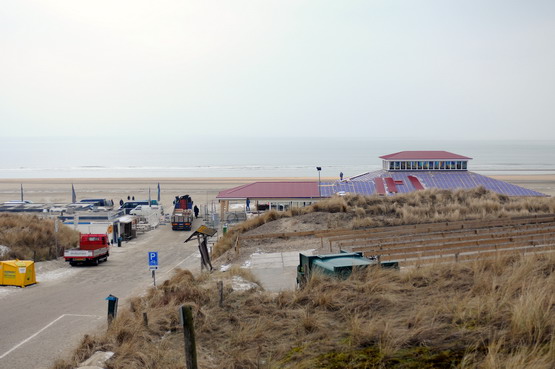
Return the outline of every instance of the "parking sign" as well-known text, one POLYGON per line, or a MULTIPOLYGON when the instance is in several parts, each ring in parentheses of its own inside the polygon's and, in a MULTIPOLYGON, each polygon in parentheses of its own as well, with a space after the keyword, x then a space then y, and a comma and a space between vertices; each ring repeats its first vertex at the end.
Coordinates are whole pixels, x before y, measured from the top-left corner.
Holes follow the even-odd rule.
POLYGON ((149 252, 148 255, 148 260, 150 269, 158 269, 158 252, 149 252))

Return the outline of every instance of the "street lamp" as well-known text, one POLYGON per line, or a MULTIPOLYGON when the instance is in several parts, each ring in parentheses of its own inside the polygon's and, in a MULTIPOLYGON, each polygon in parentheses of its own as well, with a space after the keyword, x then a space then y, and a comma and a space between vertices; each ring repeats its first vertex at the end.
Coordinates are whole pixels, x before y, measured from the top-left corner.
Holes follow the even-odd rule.
POLYGON ((320 176, 320 172, 322 168, 320 167, 316 167, 317 171, 318 171, 318 175, 319 179, 318 183, 319 197, 321 197, 321 185, 320 176))

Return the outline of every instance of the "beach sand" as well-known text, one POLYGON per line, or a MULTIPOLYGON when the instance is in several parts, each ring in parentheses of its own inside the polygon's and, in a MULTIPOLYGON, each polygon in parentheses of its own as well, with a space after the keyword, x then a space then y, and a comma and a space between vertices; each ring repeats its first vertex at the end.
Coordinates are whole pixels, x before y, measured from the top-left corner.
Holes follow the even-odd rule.
MULTIPOLYGON (((174 197, 189 194, 197 205, 207 205, 216 200, 216 195, 222 190, 257 181, 314 181, 314 178, 104 178, 100 179, 90 178, 79 178, 77 179, 0 179, 0 202, 20 199, 20 185, 23 184, 24 199, 39 203, 69 203, 71 199, 71 186, 74 185, 77 199, 90 198, 104 198, 111 199, 117 204, 122 198, 125 202, 128 196, 134 196, 136 200, 148 200, 149 190, 152 199, 157 199, 157 186, 160 182, 162 204, 166 207, 171 207, 174 197)), ((491 177, 550 195, 555 197, 555 173, 546 175, 526 175, 492 176, 491 177)), ((338 178, 322 178, 322 181, 332 181, 338 178)))

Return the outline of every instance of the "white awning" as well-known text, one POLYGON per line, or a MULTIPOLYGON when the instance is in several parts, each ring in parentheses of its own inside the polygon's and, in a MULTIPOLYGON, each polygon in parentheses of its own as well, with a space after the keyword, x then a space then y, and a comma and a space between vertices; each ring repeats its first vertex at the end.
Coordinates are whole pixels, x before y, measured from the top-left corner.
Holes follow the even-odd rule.
POLYGON ((123 216, 118 219, 120 223, 131 223, 137 218, 134 216, 130 215, 127 215, 123 216))

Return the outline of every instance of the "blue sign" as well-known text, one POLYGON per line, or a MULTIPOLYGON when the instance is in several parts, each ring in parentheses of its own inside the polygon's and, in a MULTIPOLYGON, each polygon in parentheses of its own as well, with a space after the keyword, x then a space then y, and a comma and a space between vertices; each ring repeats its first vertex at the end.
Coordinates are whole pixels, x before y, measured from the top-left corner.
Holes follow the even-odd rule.
POLYGON ((148 254, 149 262, 149 266, 158 266, 158 252, 149 252, 148 254))

